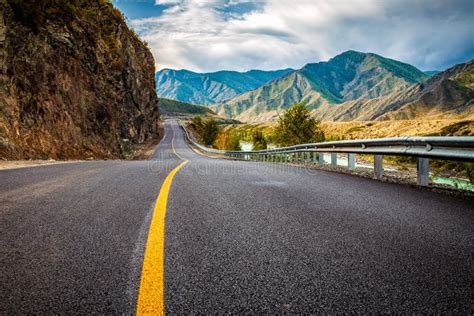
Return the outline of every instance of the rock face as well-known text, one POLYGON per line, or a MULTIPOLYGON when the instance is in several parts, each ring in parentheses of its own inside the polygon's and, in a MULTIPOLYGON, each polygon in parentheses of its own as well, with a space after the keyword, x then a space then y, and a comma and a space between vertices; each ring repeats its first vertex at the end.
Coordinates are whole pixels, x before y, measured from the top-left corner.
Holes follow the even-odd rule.
POLYGON ((158 125, 159 115, 154 76, 154 60, 149 50, 127 26, 121 13, 105 0, 0 0, 0 159, 50 158, 56 159, 87 158, 121 158, 131 145, 141 143, 158 136, 158 125))
POLYGON ((163 69, 156 73, 157 89, 157 93, 159 97, 177 100, 182 102, 206 105, 221 102, 234 97, 242 93, 255 89, 292 71, 292 69, 287 69, 272 71, 252 70, 247 72, 225 71, 221 71, 210 73, 198 73, 185 70, 179 70, 163 69))

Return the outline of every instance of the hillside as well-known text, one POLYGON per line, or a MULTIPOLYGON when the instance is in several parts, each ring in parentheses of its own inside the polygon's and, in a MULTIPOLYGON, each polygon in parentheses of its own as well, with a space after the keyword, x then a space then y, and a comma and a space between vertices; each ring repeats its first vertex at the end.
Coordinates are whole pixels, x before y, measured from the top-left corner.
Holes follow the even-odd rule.
POLYGON ((460 64, 435 75, 425 82, 411 86, 404 90, 381 97, 372 99, 360 99, 339 105, 322 107, 314 111, 318 119, 339 121, 362 120, 403 120, 419 118, 429 119, 466 118, 474 118, 474 59, 464 64, 460 64))
POLYGON ((276 118, 279 112, 286 109, 291 105, 304 100, 310 107, 315 109, 324 106, 343 103, 351 100, 375 98, 402 91, 416 83, 420 83, 428 79, 428 76, 413 66, 370 53, 363 53, 352 51, 347 51, 325 62, 308 64, 304 67, 252 91, 243 94, 219 104, 214 107, 218 114, 233 117, 245 121, 263 121, 276 118))
POLYGON ((172 116, 184 116, 193 115, 210 116, 214 116, 217 114, 205 106, 195 105, 178 101, 164 98, 159 98, 160 109, 161 115, 172 116))
POLYGON ((166 69, 156 72, 157 92, 159 97, 176 100, 188 103, 206 105, 221 102, 234 97, 240 94, 257 88, 265 84, 290 72, 290 69, 271 71, 252 70, 247 72, 226 71, 222 71, 210 73, 197 73, 186 70, 177 70, 166 69))
POLYGON ((149 50, 127 26, 122 15, 109 1, 75 0, 40 0, 36 1, 0 0, 0 42, 0 159, 52 158, 56 159, 85 158, 122 158, 130 147, 157 137, 159 115, 154 76, 154 60, 149 50))

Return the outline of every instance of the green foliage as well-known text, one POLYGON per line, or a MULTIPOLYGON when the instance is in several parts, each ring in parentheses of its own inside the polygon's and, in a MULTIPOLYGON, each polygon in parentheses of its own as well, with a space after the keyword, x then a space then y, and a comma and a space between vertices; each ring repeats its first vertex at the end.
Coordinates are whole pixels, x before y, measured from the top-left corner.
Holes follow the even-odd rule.
POLYGON ((217 122, 213 119, 211 118, 204 121, 201 135, 205 145, 209 145, 208 146, 213 144, 217 137, 219 132, 219 128, 217 122))
POLYGON ((204 121, 203 121, 201 116, 198 115, 193 118, 191 125, 199 135, 204 143, 204 144, 208 146, 213 145, 219 133, 219 127, 217 123, 214 119, 210 118, 204 121))
POLYGON ((238 151, 242 150, 241 147, 240 143, 240 139, 234 135, 234 136, 229 137, 229 146, 226 147, 226 150, 233 150, 238 151))
POLYGON ((460 174, 465 174, 471 183, 474 184, 474 163, 462 162, 457 161, 437 160, 430 160, 430 166, 436 174, 446 172, 452 173, 453 171, 460 174))
POLYGON ((196 131, 200 134, 202 133, 203 127, 204 126, 202 118, 200 115, 198 115, 194 117, 191 123, 191 124, 196 131))
POLYGON ((240 142, 240 138, 236 135, 228 132, 229 131, 221 131, 218 136, 214 143, 214 147, 218 149, 237 151, 241 150, 240 142))
POLYGON ((471 184, 474 184, 474 163, 465 163, 465 167, 466 173, 469 179, 471 184))
POLYGON ((267 149, 267 142, 262 132, 258 130, 253 133, 253 145, 252 149, 255 150, 263 150, 267 149))
POLYGON ((215 113, 211 110, 205 106, 195 105, 174 100, 163 98, 159 98, 159 104, 161 109, 163 113, 171 115, 193 115, 197 114, 202 115, 214 115, 215 113))
POLYGON ((319 122, 315 119, 311 117, 311 114, 305 103, 297 103, 292 106, 279 120, 277 127, 275 128, 273 141, 278 145, 283 146, 288 146, 305 143, 318 142, 322 141, 325 139, 323 131, 321 130, 319 122))

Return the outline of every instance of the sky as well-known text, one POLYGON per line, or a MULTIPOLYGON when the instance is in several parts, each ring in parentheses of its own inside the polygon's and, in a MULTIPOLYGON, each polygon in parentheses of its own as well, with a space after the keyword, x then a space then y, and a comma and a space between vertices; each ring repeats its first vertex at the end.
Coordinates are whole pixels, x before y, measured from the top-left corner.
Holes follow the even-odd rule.
POLYGON ((259 0, 255 1, 243 0, 113 0, 114 5, 126 15, 128 23, 149 46, 154 56, 157 70, 167 68, 206 72, 221 70, 246 71, 252 69, 270 70, 288 68, 298 69, 308 63, 324 61, 344 51, 351 50, 375 53, 411 64, 422 70, 443 70, 457 63, 465 62, 474 58, 474 0, 259 0))

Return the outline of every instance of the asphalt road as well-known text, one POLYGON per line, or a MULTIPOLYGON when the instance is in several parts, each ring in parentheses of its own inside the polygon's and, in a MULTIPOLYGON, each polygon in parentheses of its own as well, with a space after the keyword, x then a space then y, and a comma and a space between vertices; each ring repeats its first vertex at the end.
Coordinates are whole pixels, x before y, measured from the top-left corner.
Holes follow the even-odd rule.
POLYGON ((180 313, 241 312, 251 313, 336 312, 406 312, 427 313, 452 312, 472 314, 474 310, 474 209, 472 201, 419 189, 341 174, 266 163, 242 162, 207 158, 197 154, 188 147, 178 126, 172 121, 165 124, 166 135, 150 161, 109 161, 73 163, 0 171, 0 314, 49 313, 112 313, 131 314, 135 312, 148 231, 157 197, 166 175, 185 159, 190 161, 174 177, 169 194, 165 225, 164 282, 166 313, 180 313))

